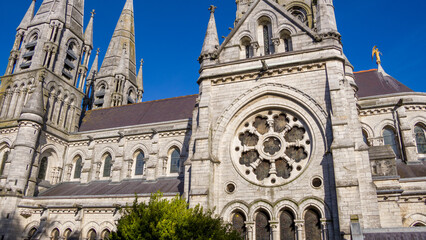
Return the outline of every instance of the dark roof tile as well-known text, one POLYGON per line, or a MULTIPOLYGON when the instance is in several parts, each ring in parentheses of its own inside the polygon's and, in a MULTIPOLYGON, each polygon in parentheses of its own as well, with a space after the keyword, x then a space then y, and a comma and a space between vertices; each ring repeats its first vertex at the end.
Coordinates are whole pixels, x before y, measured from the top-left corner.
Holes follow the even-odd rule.
POLYGON ((198 95, 192 95, 186 96, 140 103, 127 105, 116 107, 100 109, 88 111, 81 124, 79 131, 89 131, 137 125, 178 120, 188 119, 192 118, 192 114, 198 95))
POLYGON ((367 71, 355 72, 355 81, 359 88, 357 93, 360 98, 365 97, 375 96, 382 95, 397 93, 410 92, 414 91, 392 77, 386 74, 381 73, 377 69, 373 69, 367 71))
POLYGON ((122 195, 145 194, 156 193, 154 192, 160 191, 164 193, 183 193, 183 182, 179 179, 161 179, 155 182, 150 182, 139 180, 130 180, 117 183, 112 183, 108 181, 95 181, 88 184, 73 183, 69 182, 59 184, 39 194, 39 197, 73 197, 77 196, 81 197, 88 196, 101 196, 122 195))

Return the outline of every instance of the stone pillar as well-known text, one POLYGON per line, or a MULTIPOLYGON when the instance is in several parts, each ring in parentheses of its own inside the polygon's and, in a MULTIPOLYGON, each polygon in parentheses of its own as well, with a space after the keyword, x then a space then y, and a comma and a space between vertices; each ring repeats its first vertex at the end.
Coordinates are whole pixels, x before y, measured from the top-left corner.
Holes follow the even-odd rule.
POLYGON ((326 219, 321 219, 322 235, 322 240, 328 240, 328 224, 326 219))
POLYGON ((296 220, 293 222, 295 222, 297 233, 297 240, 303 240, 303 232, 304 220, 296 220))
POLYGON ((280 235, 279 228, 279 222, 277 221, 269 221, 271 229, 271 233, 272 239, 270 240, 279 240, 280 238, 279 233, 280 235))
POLYGON ((255 238, 254 234, 255 222, 250 221, 246 221, 245 223, 247 231, 247 240, 254 240, 255 238))
POLYGON ((10 106, 7 116, 7 118, 13 118, 15 113, 16 106, 19 95, 20 92, 18 88, 17 88, 15 89, 14 89, 11 102, 10 101, 10 106))
POLYGON ((21 89, 20 95, 18 100, 14 116, 14 118, 18 118, 20 115, 22 108, 24 104, 25 98, 27 94, 28 89, 24 88, 25 89, 21 89))
POLYGON ((11 99, 13 94, 12 90, 7 90, 4 95, 4 99, 1 113, 0 118, 4 119, 5 117, 6 119, 7 115, 9 108, 11 99))
POLYGON ((406 110, 404 106, 402 106, 397 109, 396 114, 397 112, 397 118, 399 125, 400 136, 400 140, 401 152, 402 152, 404 157, 407 164, 421 164, 417 157, 417 148, 415 140, 415 136, 413 135, 413 131, 407 118, 406 110))

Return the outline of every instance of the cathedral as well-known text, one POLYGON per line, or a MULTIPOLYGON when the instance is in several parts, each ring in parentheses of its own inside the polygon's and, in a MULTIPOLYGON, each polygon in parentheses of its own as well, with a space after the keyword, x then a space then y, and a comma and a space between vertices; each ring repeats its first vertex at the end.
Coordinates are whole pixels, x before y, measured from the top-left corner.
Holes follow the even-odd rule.
POLYGON ((234 28, 220 45, 215 20, 215 7, 211 5, 205 38, 199 58, 200 67, 198 80, 199 92, 194 95, 144 102, 142 63, 136 62, 133 0, 121 0, 124 6, 101 66, 93 44, 93 12, 88 25, 84 26, 84 0, 44 0, 37 11, 33 0, 18 28, 0 88, 0 240, 29 239, 108 239, 122 213, 120 209, 133 202, 137 193, 140 201, 147 201, 153 192, 161 191, 167 199, 180 194, 192 207, 199 204, 231 224, 246 240, 426 239, 426 93, 415 92, 388 74, 382 66, 378 49, 374 48, 378 69, 356 72, 344 53, 338 29, 332 0, 236 0, 237 8, 234 28), (89 67, 90 57, 96 58, 89 67))

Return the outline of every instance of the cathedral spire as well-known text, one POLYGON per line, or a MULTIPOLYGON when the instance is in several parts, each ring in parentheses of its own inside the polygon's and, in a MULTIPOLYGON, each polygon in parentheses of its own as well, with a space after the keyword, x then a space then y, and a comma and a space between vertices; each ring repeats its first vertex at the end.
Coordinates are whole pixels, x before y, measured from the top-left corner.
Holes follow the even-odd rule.
POLYGON ((67 0, 61 0, 54 4, 54 8, 51 11, 51 15, 50 19, 53 20, 58 20, 64 23, 65 23, 66 18, 67 6, 67 0))
POLYGON ((17 29, 17 30, 22 29, 27 29, 27 28, 31 22, 32 18, 33 20, 35 9, 35 4, 36 0, 32 0, 32 2, 24 17, 21 22, 17 29))
POLYGON ((96 75, 98 71, 98 62, 99 54, 100 50, 98 49, 97 48, 97 52, 93 63, 91 68, 89 72, 88 78, 89 80, 93 80, 96 75))
POLYGON ((89 46, 93 48, 93 23, 95 12, 95 10, 92 10, 91 14, 91 18, 90 19, 84 35, 84 43, 89 46))
POLYGON ((109 46, 99 73, 100 76, 106 76, 116 74, 116 70, 121 63, 123 66, 123 75, 134 84, 136 83, 136 67, 135 44, 134 23, 133 0, 127 0, 118 22, 111 40, 109 46), (123 63, 121 60, 124 55, 128 55, 123 59, 123 63))
POLYGON ((200 63, 207 59, 213 59, 216 51, 218 49, 219 45, 219 41, 218 36, 215 19, 214 13, 216 8, 218 8, 212 5, 211 5, 209 9, 210 13, 210 17, 204 41, 203 46, 199 60, 200 63))
POLYGON ((144 60, 142 59, 140 63, 140 67, 137 78, 137 84, 138 90, 142 92, 142 93, 144 92, 143 85, 143 66, 144 60))
POLYGON ((333 0, 318 0, 318 12, 319 10, 318 17, 318 31, 321 35, 322 34, 333 32, 338 32, 337 27, 334 9, 333 0))

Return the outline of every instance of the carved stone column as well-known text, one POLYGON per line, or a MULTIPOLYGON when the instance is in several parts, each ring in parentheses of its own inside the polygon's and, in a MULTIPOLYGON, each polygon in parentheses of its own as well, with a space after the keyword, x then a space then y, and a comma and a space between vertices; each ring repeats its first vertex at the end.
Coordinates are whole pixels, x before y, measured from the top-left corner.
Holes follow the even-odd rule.
POLYGON ((255 222, 251 222, 247 221, 245 223, 247 231, 247 240, 254 240, 254 232, 255 222))
POLYGON ((321 219, 322 233, 322 240, 328 240, 328 223, 326 219, 321 219))
POLYGON ((279 232, 279 222, 277 221, 269 221, 271 229, 271 233, 272 239, 270 240, 278 240, 280 239, 279 232))
POLYGON ((303 232, 304 220, 295 220, 295 224, 297 229, 296 228, 297 232, 297 240, 302 240, 303 238, 303 232))

